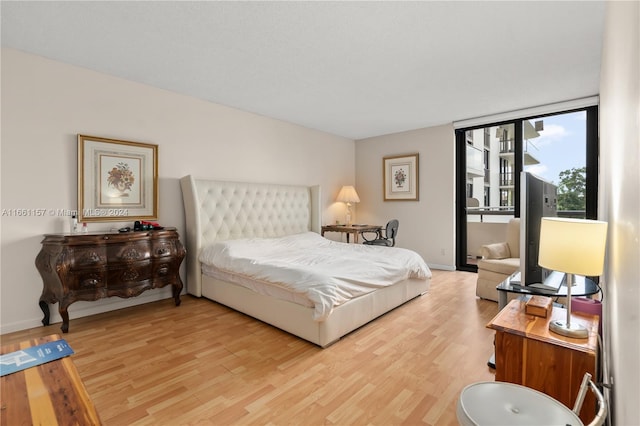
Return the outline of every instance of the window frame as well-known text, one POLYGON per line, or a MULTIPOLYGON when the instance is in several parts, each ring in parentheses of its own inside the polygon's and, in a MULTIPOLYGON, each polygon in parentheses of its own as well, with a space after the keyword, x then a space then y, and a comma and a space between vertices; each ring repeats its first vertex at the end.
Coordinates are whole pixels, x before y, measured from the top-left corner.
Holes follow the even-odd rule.
POLYGON ((496 126, 514 125, 514 156, 520 161, 514 161, 514 193, 514 217, 520 217, 520 173, 523 168, 523 121, 537 118, 541 118, 583 111, 586 113, 586 131, 585 164, 586 168, 585 219, 598 219, 598 164, 599 150, 598 127, 598 105, 593 105, 571 109, 514 118, 502 121, 479 124, 455 129, 456 151, 456 184, 456 200, 457 206, 455 215, 456 235, 456 270, 477 272, 477 266, 467 262, 467 226, 466 203, 467 180, 466 161, 467 132, 479 129, 496 126))

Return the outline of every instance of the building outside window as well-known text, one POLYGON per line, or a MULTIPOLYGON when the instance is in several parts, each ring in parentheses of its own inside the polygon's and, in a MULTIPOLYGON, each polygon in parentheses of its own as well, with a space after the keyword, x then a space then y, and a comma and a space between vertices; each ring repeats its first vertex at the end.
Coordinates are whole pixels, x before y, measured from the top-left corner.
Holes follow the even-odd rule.
MULTIPOLYGON (((483 223, 506 223, 513 217, 519 216, 519 171, 528 171, 558 186, 558 216, 595 218, 597 211, 594 207, 597 194, 597 107, 589 107, 581 110, 511 121, 477 128, 461 129, 457 134, 458 147, 461 141, 466 148, 465 170, 457 172, 460 177, 464 176, 466 197, 479 200, 479 207, 458 210, 457 227, 466 226, 466 232, 457 232, 464 240, 456 245, 464 244, 468 259, 475 258, 483 241, 473 236, 483 223)), ((463 263, 462 253, 457 253, 457 264, 463 263)), ((463 153, 458 149, 458 156, 463 153)))

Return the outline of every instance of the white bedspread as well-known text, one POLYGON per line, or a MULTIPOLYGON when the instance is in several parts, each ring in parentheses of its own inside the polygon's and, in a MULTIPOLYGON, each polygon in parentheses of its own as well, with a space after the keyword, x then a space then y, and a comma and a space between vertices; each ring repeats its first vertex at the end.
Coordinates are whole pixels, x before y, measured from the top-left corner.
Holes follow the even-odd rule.
POLYGON ((297 293, 304 294, 315 306, 314 320, 320 321, 326 318, 336 306, 356 297, 409 278, 426 279, 431 278, 431 272, 421 256, 410 250, 405 249, 342 243, 328 240, 313 232, 309 232, 277 238, 256 238, 233 240, 216 243, 203 249, 199 258, 202 263, 227 271, 286 288, 297 293))

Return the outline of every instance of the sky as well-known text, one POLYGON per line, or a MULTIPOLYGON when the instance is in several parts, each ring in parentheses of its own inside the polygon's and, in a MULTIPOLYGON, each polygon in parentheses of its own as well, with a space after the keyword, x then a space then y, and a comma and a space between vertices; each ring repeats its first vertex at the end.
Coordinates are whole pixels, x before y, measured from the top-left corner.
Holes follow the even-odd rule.
POLYGON ((582 111, 529 120, 532 124, 536 121, 544 120, 544 130, 539 132, 541 136, 530 140, 535 147, 529 147, 529 152, 540 161, 540 164, 525 167, 525 170, 531 172, 556 185, 559 183, 559 173, 567 169, 584 167, 586 163, 586 111, 582 111))

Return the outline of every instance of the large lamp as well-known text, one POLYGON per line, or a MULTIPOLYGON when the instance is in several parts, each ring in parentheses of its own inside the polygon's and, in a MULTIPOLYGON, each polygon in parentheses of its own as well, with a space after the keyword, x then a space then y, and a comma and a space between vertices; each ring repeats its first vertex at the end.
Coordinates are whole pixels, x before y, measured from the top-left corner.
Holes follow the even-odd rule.
POLYGON ((356 203, 360 202, 358 194, 353 186, 343 186, 338 194, 337 201, 346 203, 347 212, 346 213, 346 221, 347 225, 351 225, 351 203, 356 203))
POLYGON ((599 276, 603 273, 607 228, 607 223, 602 221, 545 217, 541 221, 539 252, 539 265, 545 268, 566 273, 567 299, 566 308, 567 314, 566 321, 556 320, 550 322, 549 329, 553 332, 565 336, 576 338, 588 338, 588 330, 579 324, 571 324, 571 290, 574 280, 574 274, 586 276, 599 276))

